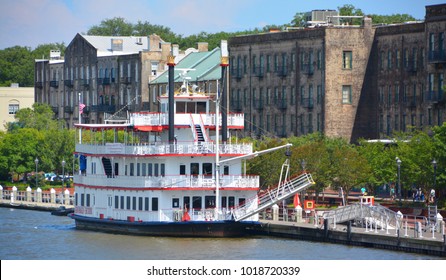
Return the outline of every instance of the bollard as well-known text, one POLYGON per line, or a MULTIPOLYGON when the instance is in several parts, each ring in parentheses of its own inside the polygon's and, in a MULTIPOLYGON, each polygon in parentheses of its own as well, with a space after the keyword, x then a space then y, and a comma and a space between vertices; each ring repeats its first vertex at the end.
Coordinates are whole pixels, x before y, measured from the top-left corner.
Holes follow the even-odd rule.
POLYGON ((27 202, 31 202, 32 200, 32 190, 30 186, 28 186, 26 190, 26 200, 27 202))
POLYGON ((0 187, 0 200, 3 200, 4 195, 3 194, 3 188, 1 184, 0 187))
POLYGON ((272 206, 273 214, 273 221, 278 221, 279 219, 279 206, 276 204, 272 206))
POLYGON ((42 191, 40 187, 38 188, 37 189, 36 202, 41 203, 42 203, 42 191))
POLYGON ((51 187, 50 194, 50 202, 54 204, 56 203, 56 192, 53 187, 52 189, 51 187))
POLYGON ((65 205, 69 205, 70 203, 70 193, 68 189, 65 189, 64 194, 64 203, 65 205))

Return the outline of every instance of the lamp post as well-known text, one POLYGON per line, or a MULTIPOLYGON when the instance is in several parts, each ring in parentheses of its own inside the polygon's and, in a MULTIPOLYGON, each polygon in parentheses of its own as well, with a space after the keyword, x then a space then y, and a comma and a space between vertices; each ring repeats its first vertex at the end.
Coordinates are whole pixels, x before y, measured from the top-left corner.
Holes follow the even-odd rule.
POLYGON ((36 166, 36 170, 35 174, 36 180, 36 188, 37 190, 38 182, 37 174, 38 170, 38 165, 39 161, 37 157, 36 156, 35 162, 34 160, 36 166))
POLYGON ((62 198, 61 200, 63 205, 64 203, 64 181, 65 183, 64 168, 66 163, 64 159, 63 158, 62 165, 62 171, 63 175, 62 180, 62 198))
MULTIPOLYGON (((433 159, 432 164, 434 171, 434 179, 433 188, 435 191, 436 187, 436 175, 437 163, 435 159, 433 159)), ((434 201, 436 201, 435 198, 434 199, 433 197, 434 201)))
POLYGON ((400 169, 402 161, 397 157, 396 160, 397 165, 398 169, 398 195, 400 203, 401 203, 401 192, 400 175, 400 169))

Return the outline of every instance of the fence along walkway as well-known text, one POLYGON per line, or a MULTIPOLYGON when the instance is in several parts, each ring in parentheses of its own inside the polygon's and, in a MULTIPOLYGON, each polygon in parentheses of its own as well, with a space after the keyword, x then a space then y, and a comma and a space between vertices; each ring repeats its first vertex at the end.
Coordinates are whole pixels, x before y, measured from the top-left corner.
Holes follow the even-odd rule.
POLYGON ((310 173, 304 173, 299 176, 293 179, 286 181, 282 183, 276 188, 259 195, 252 199, 258 199, 258 207, 255 209, 251 209, 247 206, 250 205, 249 201, 242 205, 234 209, 233 213, 235 221, 240 221, 258 213, 275 204, 294 195, 295 194, 315 184, 310 173))
POLYGON ((399 222, 398 215, 397 213, 387 208, 380 205, 375 205, 357 203, 343 207, 324 213, 324 219, 328 220, 328 224, 334 224, 354 220, 359 223, 367 223, 376 225, 382 228, 384 227, 389 228, 396 228, 402 226, 399 222))

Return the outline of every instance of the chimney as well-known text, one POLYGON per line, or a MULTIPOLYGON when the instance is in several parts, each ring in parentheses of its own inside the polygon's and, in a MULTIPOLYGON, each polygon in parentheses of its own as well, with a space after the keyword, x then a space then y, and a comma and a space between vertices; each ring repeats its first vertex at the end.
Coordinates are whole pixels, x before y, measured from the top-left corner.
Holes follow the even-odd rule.
POLYGON ((196 45, 198 45, 198 51, 201 52, 207 52, 208 50, 208 43, 206 42, 200 42, 196 45))

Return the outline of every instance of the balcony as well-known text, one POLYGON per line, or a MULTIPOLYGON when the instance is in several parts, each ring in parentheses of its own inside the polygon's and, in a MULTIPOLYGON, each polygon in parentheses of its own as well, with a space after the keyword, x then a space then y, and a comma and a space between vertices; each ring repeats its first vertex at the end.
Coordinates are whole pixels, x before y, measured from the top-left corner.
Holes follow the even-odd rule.
POLYGON ((91 112, 100 112, 113 113, 117 110, 116 109, 115 105, 107 105, 101 104, 103 105, 92 105, 90 109, 91 109, 91 112))
POLYGON ((446 51, 444 50, 439 50, 437 51, 429 51, 428 59, 429 63, 446 63, 446 51))
POLYGON ((282 110, 286 110, 287 108, 287 100, 285 99, 277 99, 276 102, 277 108, 281 109, 282 110))
POLYGON ((120 83, 126 84, 130 84, 131 82, 131 77, 121 77, 120 79, 120 83))
POLYGON ((231 110, 237 112, 241 112, 243 110, 242 106, 242 102, 238 101, 233 101, 235 102, 231 102, 231 110))
POLYGON ((64 85, 68 87, 73 87, 74 85, 74 84, 73 80, 64 80, 64 85))
POLYGON ((276 71, 277 76, 282 77, 282 78, 287 76, 288 74, 288 68, 285 66, 279 66, 277 70, 276 71))
POLYGON ((426 101, 433 103, 437 103, 444 102, 444 95, 442 90, 438 91, 430 91, 426 93, 426 101))
POLYGON ((314 65, 311 63, 307 64, 303 64, 301 67, 301 73, 307 75, 313 75, 314 73, 314 65))
POLYGON ((74 112, 74 108, 71 106, 64 106, 64 112, 67 113, 73 113, 74 112))
POLYGON ((264 67, 262 66, 258 66, 254 68, 253 72, 254 76, 261 78, 263 78, 264 74, 265 70, 264 72, 264 67))
POLYGON ((312 109, 314 108, 314 103, 313 98, 304 98, 302 101, 301 105, 303 108, 312 109))
POLYGON ((263 100, 261 99, 256 99, 255 101, 254 99, 254 104, 253 104, 255 109, 258 110, 263 110, 264 108, 263 100))
POLYGON ((240 68, 233 68, 235 69, 231 69, 230 75, 231 73, 231 78, 240 79, 242 78, 242 69, 240 68))
POLYGON ((56 88, 59 87, 59 81, 55 80, 51 80, 53 81, 50 81, 50 87, 56 88))
POLYGON ((88 79, 82 79, 81 82, 82 86, 86 87, 87 89, 90 85, 90 80, 88 79))
POLYGON ((98 84, 106 85, 110 85, 111 81, 111 78, 98 78, 98 84))

